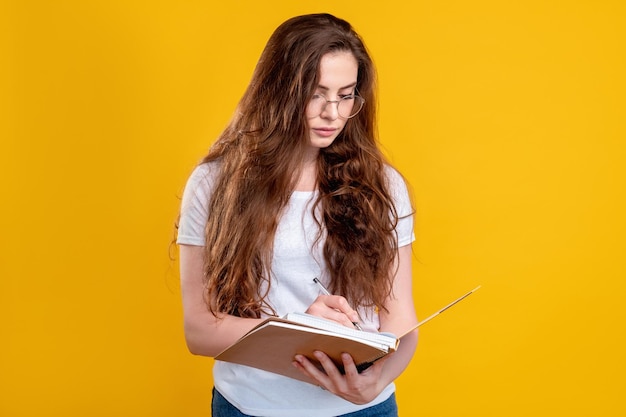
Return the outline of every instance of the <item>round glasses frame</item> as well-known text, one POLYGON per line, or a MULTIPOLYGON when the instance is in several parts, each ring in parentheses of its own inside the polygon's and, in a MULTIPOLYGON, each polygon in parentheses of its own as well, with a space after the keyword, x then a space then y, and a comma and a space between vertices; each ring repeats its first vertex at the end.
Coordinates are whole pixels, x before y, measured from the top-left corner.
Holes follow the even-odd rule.
POLYGON ((338 100, 328 100, 323 94, 317 93, 312 96, 310 100, 307 112, 310 117, 316 117, 322 114, 325 110, 328 104, 333 103, 337 105, 337 112, 339 117, 343 119, 349 119, 357 115, 363 107, 365 99, 355 94, 348 95, 340 97, 338 100))

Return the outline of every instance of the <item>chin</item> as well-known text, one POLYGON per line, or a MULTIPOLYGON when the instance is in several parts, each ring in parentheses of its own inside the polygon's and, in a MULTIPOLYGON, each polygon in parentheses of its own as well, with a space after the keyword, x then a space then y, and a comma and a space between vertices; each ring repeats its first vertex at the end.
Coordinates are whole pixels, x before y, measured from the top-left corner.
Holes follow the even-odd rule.
POLYGON ((311 137, 310 141, 310 145, 311 147, 321 149, 326 148, 333 144, 337 137, 338 136, 333 136, 335 137, 325 138, 315 137, 311 137))
POLYGON ((334 140, 326 140, 324 141, 311 141, 310 146, 313 148, 318 149, 322 149, 327 148, 333 144, 334 140))

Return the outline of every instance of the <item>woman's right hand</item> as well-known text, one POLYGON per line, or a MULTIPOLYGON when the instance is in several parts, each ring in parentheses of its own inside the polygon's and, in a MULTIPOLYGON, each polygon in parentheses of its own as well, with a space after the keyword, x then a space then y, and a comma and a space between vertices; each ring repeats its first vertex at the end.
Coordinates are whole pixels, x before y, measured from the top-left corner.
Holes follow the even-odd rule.
POLYGON ((357 312, 351 308, 348 302, 344 297, 335 295, 320 295, 309 307, 305 312, 309 314, 333 321, 348 327, 354 327, 354 323, 359 322, 359 317, 357 312))

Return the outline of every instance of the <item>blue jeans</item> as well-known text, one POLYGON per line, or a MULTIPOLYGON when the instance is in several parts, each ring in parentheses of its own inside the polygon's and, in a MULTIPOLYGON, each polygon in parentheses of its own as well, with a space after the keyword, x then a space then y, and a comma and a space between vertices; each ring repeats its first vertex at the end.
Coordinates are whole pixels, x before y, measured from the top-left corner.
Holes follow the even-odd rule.
MULTIPOLYGON (((398 412, 395 394, 392 394, 388 399, 381 403, 371 407, 358 411, 342 415, 337 417, 398 417, 398 412)), ((234 406, 230 403, 213 387, 212 410, 212 417, 252 417, 242 413, 234 406)))

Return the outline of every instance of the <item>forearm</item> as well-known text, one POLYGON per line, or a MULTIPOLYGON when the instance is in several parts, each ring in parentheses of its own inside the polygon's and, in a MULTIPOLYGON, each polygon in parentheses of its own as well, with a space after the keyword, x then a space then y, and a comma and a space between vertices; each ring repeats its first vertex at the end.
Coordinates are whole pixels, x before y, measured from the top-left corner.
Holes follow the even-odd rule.
POLYGON ((186 316, 184 326, 186 343, 190 352, 196 355, 214 357, 236 341, 255 326, 263 320, 243 318, 227 315, 213 316, 209 311, 191 314, 186 316))
POLYGON ((390 355, 384 364, 380 379, 381 383, 381 387, 383 387, 394 381, 408 366, 413 356, 416 349, 418 338, 418 332, 414 331, 404 336, 401 340, 397 351, 390 355))
POLYGON ((219 313, 215 315, 209 311, 205 298, 205 287, 203 279, 203 260, 204 248, 198 246, 180 245, 180 252, 181 288, 184 313, 184 326, 186 343, 191 353, 204 356, 214 357, 236 341, 260 322, 260 319, 247 319, 219 313))
MULTIPOLYGON (((380 320, 381 324, 380 331, 387 332, 398 335, 402 335, 417 324, 417 320, 412 295, 412 280, 411 245, 406 245, 398 249, 398 264, 394 281, 393 296, 388 299, 387 308, 381 311, 380 320)), ((391 355, 384 365, 382 373, 382 382, 386 382, 385 386, 397 378, 408 365, 416 349, 418 338, 418 333, 416 329, 402 337, 397 351, 391 355)))

